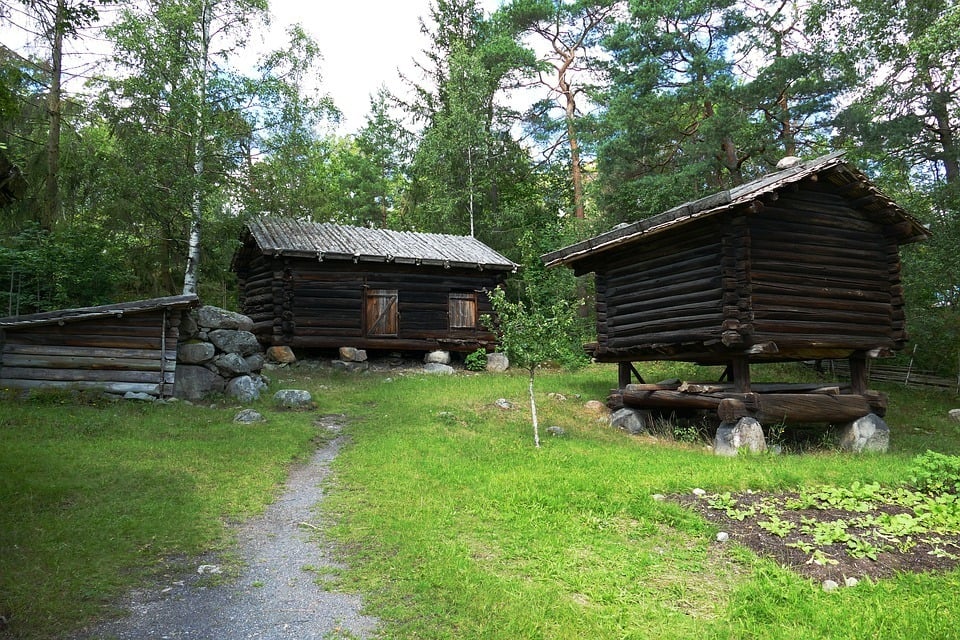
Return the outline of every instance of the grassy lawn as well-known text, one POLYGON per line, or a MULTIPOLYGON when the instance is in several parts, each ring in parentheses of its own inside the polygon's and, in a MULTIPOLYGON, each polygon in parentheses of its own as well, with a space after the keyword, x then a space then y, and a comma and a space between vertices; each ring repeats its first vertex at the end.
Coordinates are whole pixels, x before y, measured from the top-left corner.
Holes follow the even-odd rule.
MULTIPOLYGON (((562 426, 565 436, 545 436, 541 450, 533 449, 524 375, 347 375, 297 368, 276 372, 274 386, 310 388, 318 405, 316 413, 279 412, 262 403, 270 422, 252 427, 232 424, 235 407, 148 406, 129 403, 81 405, 55 398, 0 404, 0 613, 13 617, 13 632, 26 637, 56 636, 88 618, 168 558, 225 546, 226 521, 259 511, 274 493, 289 462, 312 448, 317 413, 347 413, 351 443, 340 454, 324 510, 334 523, 329 530, 350 566, 331 587, 359 590, 383 624, 386 638, 960 638, 960 570, 938 575, 904 575, 826 593, 816 584, 734 544, 714 542, 715 527, 691 511, 650 497, 656 493, 793 489, 811 484, 873 482, 895 485, 906 481, 914 455, 927 450, 960 454, 960 428, 945 417, 957 398, 949 394, 891 388, 892 453, 881 456, 851 456, 828 450, 800 455, 723 458, 714 456, 700 443, 679 443, 617 433, 583 408, 588 399, 604 399, 616 380, 614 368, 597 366, 575 373, 547 373, 537 377, 541 426, 562 426), (494 404, 502 396, 516 406, 505 411, 494 404)), ((698 377, 689 367, 658 371, 649 378, 698 377)))
POLYGON ((290 461, 314 449, 310 441, 318 435, 311 414, 275 413, 266 425, 245 426, 232 423, 237 408, 213 409, 182 404, 148 405, 131 402, 80 402, 61 394, 24 401, 0 400, 0 568, 0 614, 9 619, 9 637, 61 637, 69 629, 103 612, 112 599, 154 572, 172 570, 171 562, 226 545, 226 522, 261 511, 285 477, 290 461))

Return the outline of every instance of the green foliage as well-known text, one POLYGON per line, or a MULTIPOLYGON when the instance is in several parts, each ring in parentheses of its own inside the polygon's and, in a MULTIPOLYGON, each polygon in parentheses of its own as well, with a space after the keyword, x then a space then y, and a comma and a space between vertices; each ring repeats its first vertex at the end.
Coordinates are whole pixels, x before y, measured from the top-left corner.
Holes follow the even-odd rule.
POLYGON ((52 232, 45 231, 32 225, 15 237, 11 247, 0 247, 0 281, 5 283, 0 289, 0 308, 11 314, 19 314, 95 305, 115 302, 124 280, 123 259, 119 249, 106 233, 92 233, 89 227, 69 227, 52 232))
POLYGON ((496 314, 495 318, 485 317, 483 321, 500 335, 499 349, 506 353, 512 363, 532 373, 540 366, 551 363, 567 367, 577 367, 585 364, 586 358, 581 348, 573 304, 566 300, 556 300, 546 308, 521 301, 513 302, 507 299, 506 294, 502 288, 498 288, 489 294, 492 306, 496 314))
POLYGON ((955 494, 960 494, 960 456, 942 454, 932 451, 928 451, 914 458, 910 481, 918 491, 934 494, 950 493, 955 494))
POLYGON ((487 353, 485 349, 481 348, 465 356, 464 365, 467 370, 474 371, 481 371, 485 370, 487 362, 487 353))

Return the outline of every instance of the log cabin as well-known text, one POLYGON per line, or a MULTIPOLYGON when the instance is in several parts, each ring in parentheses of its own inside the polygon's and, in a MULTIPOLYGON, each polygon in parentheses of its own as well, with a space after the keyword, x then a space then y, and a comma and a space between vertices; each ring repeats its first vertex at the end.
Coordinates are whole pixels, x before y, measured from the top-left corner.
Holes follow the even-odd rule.
POLYGON ((716 411, 723 422, 749 416, 762 421, 843 422, 872 413, 883 416, 886 397, 867 389, 867 360, 900 350, 907 340, 899 247, 929 237, 924 226, 884 194, 838 152, 807 162, 802 161, 745 184, 674 208, 639 222, 620 225, 605 233, 542 256, 547 266, 567 265, 579 275, 595 274, 597 341, 585 347, 597 361, 619 363, 619 388, 610 401, 647 409, 695 408, 716 411), (852 384, 846 389, 750 384, 751 363, 849 358, 852 384), (726 367, 720 383, 711 385, 648 385, 633 363, 654 360, 686 361, 726 367))
POLYGON ((361 349, 399 351, 424 351, 433 350, 470 351, 495 345, 496 336, 480 324, 482 315, 493 313, 485 292, 494 288, 519 266, 473 237, 373 229, 284 218, 264 218, 247 224, 232 264, 239 281, 241 311, 254 321, 253 331, 264 345, 309 349, 326 349, 347 346, 361 349))
POLYGON ((181 295, 122 303, 0 318, 0 387, 16 389, 48 389, 93 390, 117 394, 141 393, 161 398, 172 396, 175 382, 179 328, 183 312, 200 304, 196 295, 181 295))

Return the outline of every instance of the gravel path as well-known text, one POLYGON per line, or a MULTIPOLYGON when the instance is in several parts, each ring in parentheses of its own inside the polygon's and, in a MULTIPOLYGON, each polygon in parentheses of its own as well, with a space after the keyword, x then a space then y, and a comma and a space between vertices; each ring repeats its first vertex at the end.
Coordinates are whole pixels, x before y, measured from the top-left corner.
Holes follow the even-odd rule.
MULTIPOLYGON (((105 640, 175 639, 207 640, 220 639, 302 640, 374 637, 377 620, 360 614, 361 601, 358 596, 325 591, 314 582, 318 574, 339 566, 318 543, 310 523, 317 520, 313 508, 324 497, 320 484, 329 472, 329 465, 343 443, 340 436, 317 450, 309 464, 293 468, 284 492, 262 515, 239 526, 236 552, 244 564, 239 578, 217 586, 202 586, 195 572, 188 576, 173 577, 155 589, 135 592, 124 606, 131 613, 128 617, 104 623, 84 633, 78 638, 105 640)), ((338 416, 327 416, 321 425, 337 432, 340 425, 338 416)))

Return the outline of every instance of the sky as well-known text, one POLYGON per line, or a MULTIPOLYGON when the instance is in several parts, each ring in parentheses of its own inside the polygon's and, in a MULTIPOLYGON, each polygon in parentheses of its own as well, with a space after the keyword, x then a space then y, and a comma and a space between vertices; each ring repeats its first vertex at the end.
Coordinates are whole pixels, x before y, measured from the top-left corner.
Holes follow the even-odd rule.
POLYGON ((288 25, 299 22, 318 43, 323 57, 320 64, 322 89, 331 95, 344 115, 341 129, 350 132, 362 128, 371 98, 382 84, 397 93, 403 90, 400 73, 416 78, 413 60, 429 44, 420 31, 419 17, 428 15, 429 0, 270 0, 273 17, 272 33, 282 35, 288 25))
MULTIPOLYGON (((289 24, 300 23, 319 45, 323 58, 320 64, 321 90, 331 95, 344 115, 339 133, 351 133, 362 127, 369 109, 370 96, 375 95, 381 84, 398 93, 403 91, 400 73, 419 80, 413 60, 430 44, 420 31, 420 17, 428 15, 430 0, 270 0, 272 22, 268 32, 252 39, 251 45, 264 52, 281 47, 286 43, 285 33, 289 24)), ((0 42, 21 53, 27 53, 28 44, 24 32, 0 22, 0 42)), ((500 5, 499 0, 481 0, 480 4, 488 13, 500 5)))

